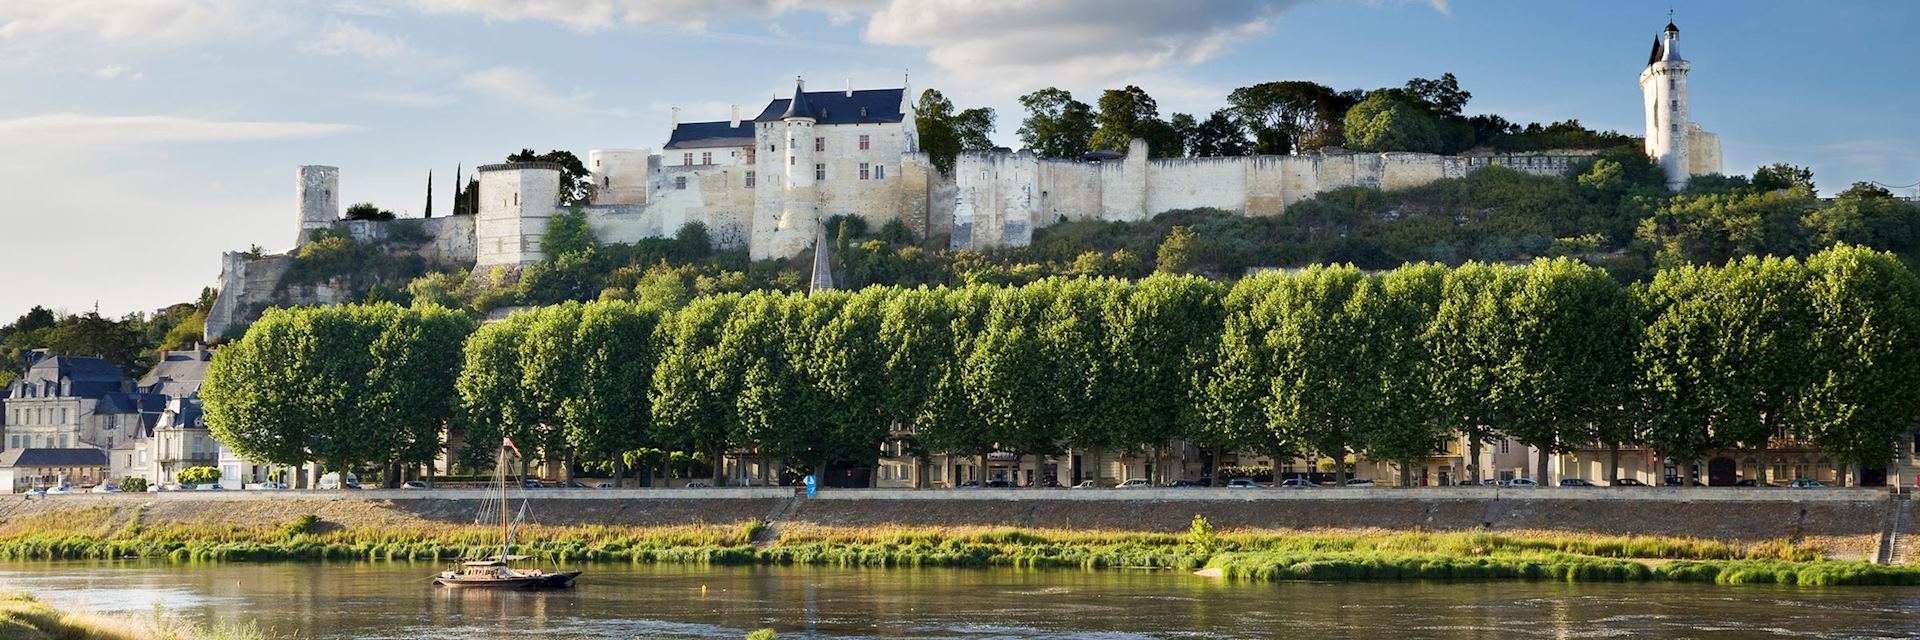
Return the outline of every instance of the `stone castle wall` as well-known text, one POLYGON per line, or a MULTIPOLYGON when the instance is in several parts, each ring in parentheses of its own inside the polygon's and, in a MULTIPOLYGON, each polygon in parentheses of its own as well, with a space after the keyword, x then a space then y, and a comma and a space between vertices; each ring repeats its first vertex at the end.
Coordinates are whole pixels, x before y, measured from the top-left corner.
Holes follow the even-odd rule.
POLYGON ((1575 154, 1539 155, 1446 156, 1415 153, 1400 153, 1148 159, 1144 143, 1136 141, 1125 159, 1099 163, 1044 159, 1027 152, 964 153, 955 164, 951 248, 976 249, 1030 244, 1033 230, 1063 221, 1091 220, 1138 221, 1172 209, 1213 208, 1260 216, 1283 215, 1287 207, 1303 199, 1333 189, 1358 186, 1385 189, 1401 189, 1462 176, 1486 166, 1499 165, 1534 175, 1560 175, 1588 156, 1575 154))

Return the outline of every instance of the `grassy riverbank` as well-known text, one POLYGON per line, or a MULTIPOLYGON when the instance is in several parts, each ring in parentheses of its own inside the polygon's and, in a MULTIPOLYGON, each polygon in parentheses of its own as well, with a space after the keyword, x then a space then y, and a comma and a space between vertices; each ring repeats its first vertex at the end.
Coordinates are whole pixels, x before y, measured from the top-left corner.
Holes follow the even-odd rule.
POLYGON ((158 610, 146 617, 117 616, 97 613, 59 610, 28 594, 0 592, 0 640, 266 640, 272 636, 261 631, 254 625, 220 625, 204 627, 187 623, 158 610))
MULTIPOLYGON (((1234 580, 1439 580, 1544 579, 1574 581, 1669 581, 1822 585, 1861 584, 1920 584, 1920 567, 1883 567, 1860 562, 1827 560, 1822 547, 1777 541, 1741 544, 1686 538, 1583 535, 1562 532, 1438 533, 1367 530, 1214 532, 1200 521, 1189 534, 962 527, 830 527, 786 523, 770 543, 752 544, 766 525, 756 521, 737 525, 619 526, 528 526, 521 535, 532 552, 568 563, 782 564, 879 567, 1016 567, 1102 569, 1129 568, 1200 570, 1234 580)), ((12 518, 0 530, 0 560, 159 558, 175 562, 315 560, 438 561, 488 553, 493 528, 440 523, 400 529, 331 522, 306 514, 281 522, 253 524, 141 524, 139 513, 100 507, 12 518)))

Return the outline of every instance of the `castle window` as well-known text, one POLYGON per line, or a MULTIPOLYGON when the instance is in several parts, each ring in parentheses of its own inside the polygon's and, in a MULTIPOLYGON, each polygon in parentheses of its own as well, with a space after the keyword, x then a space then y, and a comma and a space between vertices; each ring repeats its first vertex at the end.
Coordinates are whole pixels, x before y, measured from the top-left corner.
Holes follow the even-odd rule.
POLYGON ((826 180, 826 164, 815 164, 815 180, 826 180))
POLYGON ((750 165, 756 163, 756 150, 752 147, 748 147, 744 155, 745 163, 750 165))
POLYGON ((757 176, 755 171, 747 171, 745 174, 745 187, 751 189, 756 187, 756 180, 757 176))
POLYGON ((675 188, 678 190, 684 190, 686 186, 686 179, 683 175, 675 178, 675 188))
POLYGON ((824 137, 817 137, 814 142, 814 150, 817 152, 824 152, 825 142, 824 137))
POLYGON ((870 136, 866 134, 863 134, 858 137, 858 148, 861 150, 869 150, 870 146, 870 136))
POLYGON ((795 165, 797 161, 795 156, 789 155, 788 157, 790 166, 795 165))
POLYGON ((884 165, 874 165, 874 179, 879 180, 885 180, 885 174, 884 165))
POLYGON ((610 187, 610 177, 603 177, 603 187, 610 187))
POLYGON ((859 180, 868 180, 870 177, 870 167, 869 163, 859 163, 859 180))
POLYGON ((712 152, 702 152, 701 159, 701 165, 712 165, 712 152))
POLYGON ((691 152, 683 153, 683 166, 693 166, 693 155, 691 152))
POLYGON ((1678 103, 1677 99, 1675 100, 1670 100, 1670 108, 1677 110, 1678 108, 1678 103))

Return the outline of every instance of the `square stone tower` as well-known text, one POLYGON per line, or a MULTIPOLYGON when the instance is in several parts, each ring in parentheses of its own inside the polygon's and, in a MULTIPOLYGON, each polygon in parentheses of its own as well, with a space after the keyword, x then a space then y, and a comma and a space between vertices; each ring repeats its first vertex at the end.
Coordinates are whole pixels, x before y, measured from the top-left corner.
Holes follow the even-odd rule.
POLYGON ((338 191, 339 183, 339 168, 331 166, 306 165, 298 167, 296 185, 299 214, 299 228, 294 247, 309 243, 311 230, 328 228, 340 219, 341 213, 338 191))

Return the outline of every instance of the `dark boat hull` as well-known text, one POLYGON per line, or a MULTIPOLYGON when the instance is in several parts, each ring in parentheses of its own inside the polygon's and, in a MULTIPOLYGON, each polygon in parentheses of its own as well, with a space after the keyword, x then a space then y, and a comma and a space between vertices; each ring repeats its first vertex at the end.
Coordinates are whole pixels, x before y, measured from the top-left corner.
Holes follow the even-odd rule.
POLYGON ((519 576, 508 578, 435 578, 435 583, 448 588, 526 589, 548 589, 571 588, 573 581, 581 574, 580 570, 533 576, 519 576))

